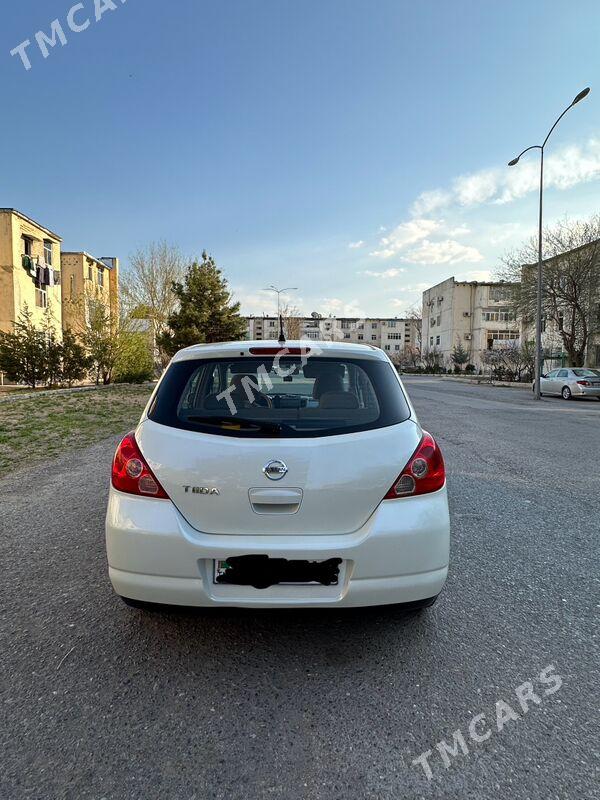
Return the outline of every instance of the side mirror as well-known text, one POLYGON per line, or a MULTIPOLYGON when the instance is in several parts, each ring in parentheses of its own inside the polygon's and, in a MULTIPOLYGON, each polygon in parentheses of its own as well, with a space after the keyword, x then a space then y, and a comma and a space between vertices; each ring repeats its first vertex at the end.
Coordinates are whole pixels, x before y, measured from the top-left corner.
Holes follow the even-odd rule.
POLYGON ((547 378, 547 374, 541 374, 541 378, 547 378))

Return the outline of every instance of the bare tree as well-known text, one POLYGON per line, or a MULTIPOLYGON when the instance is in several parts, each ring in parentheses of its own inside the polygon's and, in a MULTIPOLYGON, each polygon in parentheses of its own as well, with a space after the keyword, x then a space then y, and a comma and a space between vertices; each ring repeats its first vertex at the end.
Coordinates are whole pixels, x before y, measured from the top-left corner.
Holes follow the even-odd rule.
POLYGON ((406 318, 413 321, 415 324, 417 335, 417 345, 420 349, 422 346, 422 308, 420 303, 416 303, 408 309, 406 313, 406 318))
POLYGON ((172 289, 174 283, 181 283, 187 263, 178 248, 160 240, 140 249, 131 256, 129 268, 123 272, 120 278, 120 288, 122 301, 128 315, 149 319, 153 322, 155 338, 164 333, 168 327, 168 317, 176 311, 177 299, 172 289))
MULTIPOLYGON (((544 267, 543 274, 543 313, 546 319, 558 331, 570 365, 577 366, 583 365, 590 337, 598 327, 597 305, 600 280, 600 215, 595 215, 586 220, 578 221, 564 220, 544 231, 543 238, 544 267)), ((515 283, 512 302, 515 310, 522 318, 525 325, 530 324, 535 316, 537 285, 537 239, 533 238, 521 248, 506 255, 500 273, 502 278, 515 283)))
POLYGON ((302 328, 302 318, 299 309, 294 305, 287 303, 280 308, 280 313, 283 319, 285 335, 288 339, 297 340, 301 338, 302 328))

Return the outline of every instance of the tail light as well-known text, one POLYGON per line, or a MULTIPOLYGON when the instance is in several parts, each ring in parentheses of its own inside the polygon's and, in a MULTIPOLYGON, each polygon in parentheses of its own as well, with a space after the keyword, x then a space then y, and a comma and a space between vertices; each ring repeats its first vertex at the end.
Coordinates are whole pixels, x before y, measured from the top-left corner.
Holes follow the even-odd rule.
POLYGON ((134 431, 124 437, 117 448, 112 465, 112 486, 119 491, 126 493, 164 499, 169 499, 167 494, 149 467, 142 455, 135 439, 134 431))
POLYGON ((437 491, 443 487, 445 480, 445 467, 442 453, 434 439, 428 432, 424 431, 419 445, 404 469, 386 495, 384 500, 396 499, 404 497, 420 495, 437 491))
POLYGON ((578 379, 577 384, 583 386, 588 387, 592 385, 590 381, 584 380, 579 380, 578 379))

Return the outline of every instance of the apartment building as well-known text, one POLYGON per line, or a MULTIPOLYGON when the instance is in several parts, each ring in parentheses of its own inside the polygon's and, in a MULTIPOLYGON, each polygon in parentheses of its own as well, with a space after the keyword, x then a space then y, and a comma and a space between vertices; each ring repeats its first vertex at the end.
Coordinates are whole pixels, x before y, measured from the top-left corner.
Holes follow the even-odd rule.
POLYGON ((113 257, 96 258, 85 251, 78 252, 62 252, 62 261, 63 282, 62 287, 62 316, 64 329, 69 328, 77 333, 85 329, 89 321, 89 304, 92 299, 101 301, 109 313, 111 320, 117 321, 119 312, 118 290, 119 260, 113 257))
POLYGON ((451 365, 451 356, 455 346, 461 344, 469 355, 469 360, 477 369, 482 368, 484 352, 520 339, 519 324, 510 306, 511 285, 504 282, 463 282, 451 277, 423 292, 422 321, 422 350, 437 351, 446 366, 451 365))
POLYGON ((49 308, 51 323, 60 337, 62 328, 61 284, 62 280, 61 259, 61 237, 45 226, 35 221, 16 209, 0 207, 0 331, 12 332, 14 322, 25 307, 31 312, 34 324, 42 326, 49 308))
MULTIPOLYGON (((596 240, 544 261, 544 270, 547 277, 549 271, 559 283, 565 274, 570 274, 574 282, 571 292, 579 292, 581 304, 585 314, 588 333, 588 338, 584 362, 586 366, 600 367, 600 240, 596 240), (559 275, 564 268, 563 276, 559 275)), ((559 311, 558 319, 542 318, 542 345, 545 356, 544 369, 548 370, 568 364, 568 355, 565 351, 563 339, 560 332, 559 322, 567 332, 571 332, 572 318, 572 308, 563 307, 563 313, 560 313, 561 304, 560 300, 561 292, 555 289, 549 298, 556 298, 559 311)), ((535 319, 522 319, 521 324, 521 335, 523 341, 535 342, 535 319)), ((537 273, 537 264, 527 264, 522 266, 522 280, 531 286, 535 284, 537 273)))
MULTIPOLYGON (((369 318, 325 317, 313 312, 312 316, 293 318, 285 321, 286 331, 289 338, 311 339, 325 341, 347 341, 353 343, 371 344, 384 350, 391 356, 404 354, 409 348, 417 352, 420 348, 420 326, 417 320, 402 318, 369 318)), ((276 316, 246 316, 249 339, 277 340, 279 334, 279 323, 276 316)))

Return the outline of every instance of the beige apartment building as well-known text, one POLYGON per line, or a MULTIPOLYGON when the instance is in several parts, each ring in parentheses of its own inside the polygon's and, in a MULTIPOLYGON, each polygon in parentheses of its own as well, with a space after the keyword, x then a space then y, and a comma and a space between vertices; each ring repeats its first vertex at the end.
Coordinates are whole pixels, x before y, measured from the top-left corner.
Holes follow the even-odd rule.
POLYGON ((49 308, 53 325, 60 337, 62 329, 61 285, 62 281, 61 258, 61 237, 43 225, 35 221, 16 209, 0 208, 0 331, 12 332, 14 322, 25 307, 31 312, 34 323, 41 326, 49 308))
POLYGON ((63 328, 72 330, 77 333, 85 329, 89 322, 89 304, 92 299, 101 301, 109 313, 111 319, 116 323, 119 313, 118 287, 119 267, 119 260, 113 257, 97 258, 84 251, 79 252, 62 252, 63 281, 62 286, 62 310, 63 328))
POLYGON ((441 355, 444 366, 450 366, 452 351, 460 343, 469 355, 469 361, 478 369, 482 369, 484 353, 520 339, 519 323, 510 307, 511 285, 504 282, 463 282, 451 277, 423 292, 422 321, 422 351, 437 351, 441 355))
MULTIPOLYGON (((402 318, 369 318, 323 317, 315 312, 311 316, 295 318, 285 322, 291 338, 311 339, 325 341, 346 341, 352 343, 370 344, 384 350, 391 356, 398 356, 410 349, 420 351, 420 327, 417 320, 402 318)), ((246 318, 248 329, 247 338, 254 340, 276 340, 279 335, 279 323, 276 316, 251 316, 246 318)))

